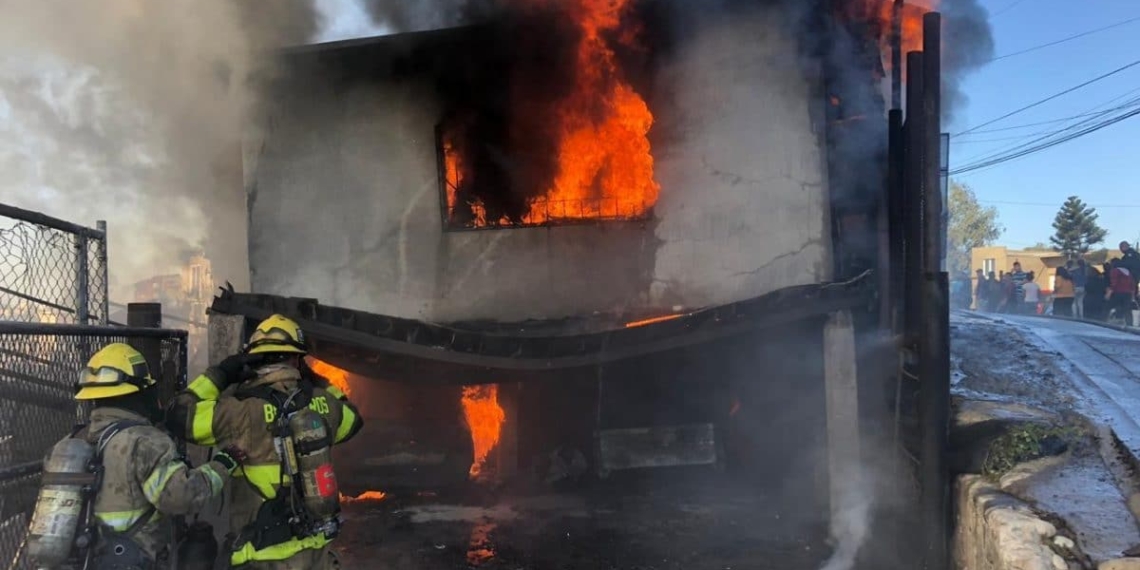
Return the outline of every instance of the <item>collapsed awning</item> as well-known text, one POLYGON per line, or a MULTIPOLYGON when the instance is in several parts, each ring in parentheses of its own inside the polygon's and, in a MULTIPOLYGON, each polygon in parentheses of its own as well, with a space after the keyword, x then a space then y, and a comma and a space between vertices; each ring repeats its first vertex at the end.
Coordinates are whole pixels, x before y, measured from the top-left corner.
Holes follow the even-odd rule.
POLYGON ((317 300, 224 291, 212 303, 211 313, 243 316, 255 322, 278 312, 299 322, 311 343, 313 355, 348 371, 375 378, 401 382, 486 383, 545 380, 581 375, 586 370, 607 363, 687 347, 793 322, 822 317, 839 310, 867 307, 873 299, 867 273, 851 281, 791 287, 736 303, 636 322, 613 315, 555 321, 531 321, 519 323, 464 323, 438 324, 322 305, 317 300))

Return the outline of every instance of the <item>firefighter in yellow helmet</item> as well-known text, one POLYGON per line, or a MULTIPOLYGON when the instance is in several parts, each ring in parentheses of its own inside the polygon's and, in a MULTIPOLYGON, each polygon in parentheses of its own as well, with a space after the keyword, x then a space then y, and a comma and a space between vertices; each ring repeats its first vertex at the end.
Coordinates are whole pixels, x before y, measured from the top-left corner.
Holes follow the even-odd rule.
POLYGON ((236 472, 231 501, 230 563, 234 567, 283 570, 339 568, 339 563, 328 546, 340 530, 339 499, 328 448, 352 438, 362 426, 362 418, 343 392, 309 371, 302 358, 308 353, 304 335, 297 323, 281 315, 274 315, 259 324, 242 353, 226 359, 194 380, 186 391, 177 396, 168 416, 172 430, 201 445, 212 445, 220 441, 231 441, 246 451, 247 459, 236 472))
MULTIPOLYGON (((142 355, 128 344, 113 343, 98 351, 81 371, 75 399, 92 402, 89 424, 81 427, 68 438, 81 438, 93 447, 95 462, 101 462, 102 474, 93 501, 96 537, 91 562, 93 568, 122 568, 155 569, 168 567, 172 535, 169 516, 196 513, 211 498, 217 495, 243 455, 237 447, 221 451, 208 463, 192 470, 179 455, 175 443, 168 434, 156 427, 162 418, 162 408, 154 380, 142 355)), ((56 504, 51 501, 37 501, 37 517, 44 516, 43 520, 60 520, 38 510, 56 504)), ((36 524, 33 520, 33 539, 37 538, 36 524)), ((52 453, 46 463, 52 466, 52 453)))

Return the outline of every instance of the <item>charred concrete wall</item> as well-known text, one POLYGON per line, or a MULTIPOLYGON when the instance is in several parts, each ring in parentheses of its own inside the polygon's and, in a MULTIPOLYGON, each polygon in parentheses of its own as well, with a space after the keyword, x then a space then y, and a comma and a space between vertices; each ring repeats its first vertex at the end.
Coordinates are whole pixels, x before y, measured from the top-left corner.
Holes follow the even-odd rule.
POLYGON ((703 23, 658 66, 646 98, 656 117, 652 138, 660 196, 650 221, 538 228, 448 232, 444 230, 435 129, 443 111, 430 72, 407 69, 395 74, 383 53, 397 48, 355 45, 307 56, 320 63, 296 64, 277 85, 265 125, 247 139, 245 153, 246 184, 249 197, 249 249, 253 292, 318 298, 324 304, 439 322, 475 319, 519 320, 589 314, 598 311, 649 313, 730 303, 785 287, 828 280, 832 271, 827 173, 821 134, 823 98, 818 78, 798 64, 796 38, 781 18, 761 11, 703 23), (329 61, 353 60, 332 72, 329 61))

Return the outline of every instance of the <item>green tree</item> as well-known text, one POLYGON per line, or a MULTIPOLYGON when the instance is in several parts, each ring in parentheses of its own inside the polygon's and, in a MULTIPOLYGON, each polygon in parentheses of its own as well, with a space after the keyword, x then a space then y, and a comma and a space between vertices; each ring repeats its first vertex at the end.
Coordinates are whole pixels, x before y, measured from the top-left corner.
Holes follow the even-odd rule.
POLYGON ((998 213, 995 207, 984 207, 978 201, 973 191, 968 185, 951 180, 948 196, 949 218, 947 232, 947 270, 952 274, 970 270, 971 249, 990 245, 1000 237, 1004 229, 998 222, 998 213))
POLYGON ((1108 233, 1097 224, 1098 217, 1095 208, 1088 206, 1076 196, 1070 196, 1059 210, 1052 225, 1056 232, 1050 239, 1054 250, 1063 253, 1069 258, 1073 258, 1088 252, 1092 246, 1102 243, 1108 233))

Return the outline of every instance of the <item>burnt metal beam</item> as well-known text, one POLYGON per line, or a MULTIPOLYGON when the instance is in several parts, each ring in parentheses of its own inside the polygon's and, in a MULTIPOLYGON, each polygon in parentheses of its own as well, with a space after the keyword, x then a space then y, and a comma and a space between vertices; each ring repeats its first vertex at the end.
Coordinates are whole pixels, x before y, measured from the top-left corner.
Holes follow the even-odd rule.
POLYGON ((907 91, 902 193, 903 211, 903 228, 902 232, 904 253, 903 269, 905 333, 910 343, 916 337, 921 325, 921 306, 923 215, 922 186, 923 176, 923 136, 925 124, 922 101, 924 96, 924 75, 923 68, 924 56, 922 52, 909 52, 907 56, 907 91))
POLYGON ((943 208, 940 178, 942 149, 941 124, 941 16, 937 13, 927 13, 923 19, 924 46, 923 77, 923 165, 924 231, 922 295, 923 309, 920 347, 920 381, 918 410, 922 425, 920 481, 920 502, 926 546, 926 569, 941 570, 949 568, 950 514, 950 480, 947 464, 950 394, 949 290, 947 273, 942 270, 943 248, 943 208))
POLYGON ((536 372, 545 380, 579 369, 707 342, 806 319, 822 318, 835 311, 865 308, 872 302, 868 273, 848 282, 795 287, 737 303, 698 311, 665 321, 629 328, 617 321, 610 330, 562 336, 536 325, 518 325, 516 333, 462 329, 341 308, 321 306, 313 300, 224 292, 214 300, 211 312, 260 320, 278 312, 298 321, 312 342, 314 355, 348 371, 398 381, 421 382, 475 383, 536 380, 536 372))

